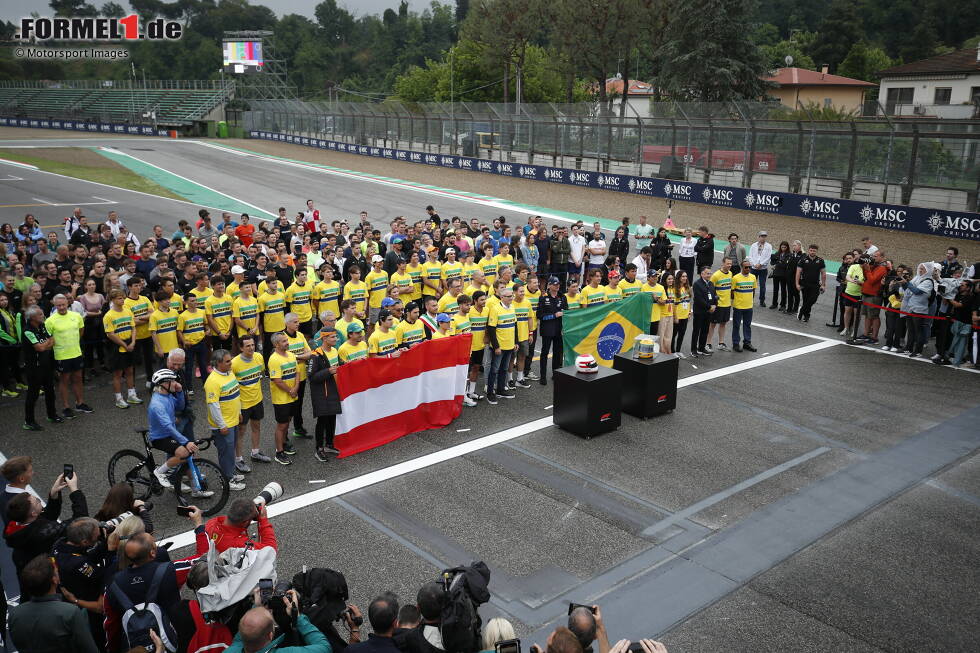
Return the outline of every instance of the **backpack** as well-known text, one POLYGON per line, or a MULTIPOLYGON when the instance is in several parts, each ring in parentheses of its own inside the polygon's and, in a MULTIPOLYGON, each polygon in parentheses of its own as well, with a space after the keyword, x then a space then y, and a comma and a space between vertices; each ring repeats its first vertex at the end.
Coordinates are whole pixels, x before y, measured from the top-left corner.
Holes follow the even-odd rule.
POLYGON ((446 594, 441 615, 440 629, 444 650, 450 653, 469 653, 480 650, 482 643, 480 632, 482 622, 478 612, 478 606, 489 601, 489 593, 486 589, 490 573, 484 562, 478 562, 468 567, 459 567, 443 571, 446 594))
POLYGON ((145 601, 136 606, 118 584, 118 580, 112 584, 110 591, 120 606, 123 613, 121 620, 122 628, 128 648, 143 647, 153 651, 154 645, 150 635, 150 629, 154 630, 162 640, 166 651, 172 652, 176 651, 176 645, 170 638, 172 627, 160 607, 156 602, 158 593, 164 576, 168 568, 168 564, 162 563, 157 566, 146 592, 145 601))

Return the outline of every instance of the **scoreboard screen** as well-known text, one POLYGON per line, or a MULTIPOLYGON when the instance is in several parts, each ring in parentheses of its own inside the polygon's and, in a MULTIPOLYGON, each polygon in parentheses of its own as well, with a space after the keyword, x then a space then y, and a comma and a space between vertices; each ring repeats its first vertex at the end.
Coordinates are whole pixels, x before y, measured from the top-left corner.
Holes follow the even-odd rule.
POLYGON ((223 68, 226 73, 235 73, 240 74, 261 72, 264 64, 262 49, 262 43, 258 41, 224 41, 223 46, 223 68))

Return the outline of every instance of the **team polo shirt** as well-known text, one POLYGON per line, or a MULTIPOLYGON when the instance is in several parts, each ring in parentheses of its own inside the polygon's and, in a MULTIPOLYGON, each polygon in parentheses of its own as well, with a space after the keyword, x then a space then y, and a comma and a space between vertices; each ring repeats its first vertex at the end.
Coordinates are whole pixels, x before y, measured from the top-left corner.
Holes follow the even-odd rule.
MULTIPOLYGON (((207 404, 218 404, 222 418, 228 428, 238 426, 242 407, 240 396, 240 386, 236 377, 233 373, 223 374, 215 370, 207 376, 204 386, 205 394, 207 404)), ((209 425, 213 428, 217 428, 209 409, 208 414, 209 425)))
POLYGON ((264 359, 261 353, 255 352, 250 360, 246 361, 240 354, 232 359, 232 372, 239 383, 240 389, 241 409, 247 409, 259 403, 263 400, 261 381, 264 370, 264 359))
POLYGON ((606 300, 605 288, 601 285, 594 288, 590 285, 586 285, 579 294, 582 307, 587 307, 604 304, 606 300))
POLYGON ((410 300, 414 290, 414 286, 412 276, 406 272, 407 273, 402 273, 396 272, 391 275, 390 282, 393 285, 398 289, 400 298, 404 297, 406 300, 410 300))
POLYGON ((438 304, 438 312, 452 314, 458 311, 458 298, 453 296, 448 292, 440 298, 438 304))
POLYGON ((84 320, 80 314, 68 309, 65 315, 56 312, 47 318, 44 323, 45 328, 55 340, 53 350, 55 360, 68 360, 83 356, 80 344, 80 331, 84 325, 84 320))
POLYGON ((640 292, 643 284, 637 280, 630 281, 625 278, 618 283, 618 289, 622 291, 622 296, 624 299, 634 295, 640 292))
POLYGON ((522 301, 513 300, 511 306, 516 316, 517 336, 517 342, 524 342, 528 340, 531 327, 531 315, 532 309, 530 301, 525 297, 522 301))
POLYGON ((274 379, 280 379, 289 387, 297 377, 297 361, 294 355, 288 351, 283 356, 274 351, 270 356, 268 363, 269 377, 273 381, 270 385, 270 394, 272 403, 277 405, 288 404, 297 400, 282 390, 274 383, 274 379))
POLYGON ((441 275, 442 280, 448 285, 449 281, 456 279, 463 279, 463 265, 460 261, 450 262, 446 261, 442 266, 441 275))
POLYGON ((641 287, 641 291, 650 294, 652 299, 652 304, 650 322, 659 322, 662 313, 661 306, 658 302, 659 299, 664 298, 665 294, 664 286, 656 282, 652 287, 648 282, 641 287))
POLYGON ((296 314, 300 322, 308 322, 313 318, 312 307, 313 286, 308 282, 304 285, 300 285, 294 281, 287 289, 285 295, 285 300, 289 305, 290 311, 296 314))
MULTIPOLYGON (((123 343, 128 342, 132 336, 135 326, 135 320, 132 312, 124 306, 120 312, 111 307, 103 318, 103 327, 106 334, 115 334, 123 343)), ((121 354, 128 350, 124 347, 119 345, 118 350, 121 354)))
MULTIPOLYGON (((295 357, 304 353, 309 349, 307 340, 302 332, 297 331, 295 336, 290 336, 288 332, 284 331, 288 341, 288 351, 295 357)), ((307 369, 306 361, 301 361, 297 358, 298 377, 300 382, 305 381, 307 377, 307 369)))
POLYGON ((494 256, 489 258, 483 258, 478 265, 485 277, 486 284, 492 285, 496 278, 498 266, 494 256))
POLYGON ((579 293, 573 296, 567 293, 566 292, 565 297, 570 311, 571 310, 578 309, 583 307, 581 293, 579 293))
POLYGON ((385 355, 394 352, 398 346, 395 335, 395 330, 391 329, 386 333, 382 332, 380 328, 372 333, 368 341, 369 353, 377 355, 385 355))
POLYGON ((205 300, 204 306, 206 315, 212 319, 220 333, 232 333, 232 298, 226 293, 219 297, 213 294, 205 300))
POLYGON ((262 315, 263 330, 267 333, 273 333, 284 330, 285 301, 284 296, 280 293, 271 294, 267 292, 259 296, 258 301, 259 310, 262 315))
POLYGON ((388 273, 382 270, 376 271, 372 269, 367 275, 365 279, 365 284, 367 285, 369 296, 369 307, 377 309, 381 308, 382 300, 387 296, 388 282, 389 277, 388 273))
MULTIPOLYGON (((146 297, 141 295, 136 299, 132 299, 127 296, 124 301, 124 306, 133 314, 134 320, 144 319, 148 319, 151 311, 151 301, 146 297)), ((136 325, 136 338, 139 340, 150 337, 149 326, 148 322, 136 325)))
POLYGON ((343 299, 349 299, 354 303, 355 311, 364 312, 367 306, 368 294, 368 289, 366 283, 362 281, 351 281, 344 285, 343 295, 343 299))
POLYGON ((248 332, 248 328, 254 328, 258 323, 259 312, 258 303, 254 298, 246 300, 240 297, 234 301, 232 308, 232 317, 238 319, 244 324, 246 328, 236 326, 237 333, 240 337, 248 332))
POLYGON ((470 332, 473 336, 472 340, 471 351, 482 351, 485 346, 485 333, 488 317, 486 307, 482 313, 474 306, 469 311, 470 332))
POLYGON ((437 261, 433 260, 423 264, 424 273, 423 277, 425 282, 422 289, 423 295, 430 295, 434 296, 438 294, 442 275, 442 265, 437 261))
POLYGON ((487 326, 495 328, 497 341, 500 346, 501 350, 513 350, 516 342, 517 316, 514 310, 514 303, 512 302, 511 307, 506 307, 501 303, 495 304, 488 312, 487 326))
POLYGON ((328 282, 324 281, 319 282, 314 288, 314 300, 318 302, 318 313, 328 310, 332 311, 334 315, 339 317, 340 313, 339 305, 341 290, 339 282, 332 280, 328 282))
POLYGON ((425 333, 423 323, 418 318, 414 323, 410 323, 406 320, 401 321, 394 329, 397 345, 411 345, 425 340, 425 333))
POLYGON ((463 264, 462 275, 464 286, 472 281, 474 274, 476 270, 480 269, 479 266, 474 263, 468 264, 463 264))
POLYGON ((367 343, 362 340, 361 342, 354 344, 349 341, 343 343, 338 350, 338 356, 342 364, 368 358, 368 348, 367 343))
POLYGON ((689 317, 691 308, 690 297, 691 297, 689 289, 685 289, 683 290, 675 290, 674 311, 675 317, 679 320, 687 319, 689 317))
POLYGON ((363 321, 355 317, 349 322, 341 317, 336 322, 335 327, 341 337, 348 338, 348 327, 352 324, 359 324, 363 330, 364 326, 363 321))
POLYGON ((720 269, 714 272, 710 278, 710 282, 713 284, 717 294, 717 306, 720 308, 730 307, 732 304, 732 282, 733 274, 730 270, 727 274, 720 269))
POLYGON ((821 272, 826 266, 824 260, 818 256, 812 259, 807 255, 797 266, 800 271, 800 282, 801 286, 808 285, 810 286, 819 285, 821 277, 821 272))
POLYGON ((471 324, 468 315, 460 315, 458 313, 452 316, 452 323, 453 327, 451 331, 455 335, 470 333, 471 329, 471 324))
POLYGON ((192 345, 199 343, 205 337, 205 321, 204 312, 197 308, 193 313, 186 310, 178 315, 178 330, 183 336, 185 344, 192 345))
POLYGON ((409 264, 406 268, 406 273, 411 277, 413 289, 410 298, 413 300, 417 300, 421 298, 422 294, 422 280, 424 273, 424 267, 420 265, 413 266, 409 264))
POLYGON ((227 285, 225 290, 225 294, 229 295, 233 301, 239 298, 241 293, 240 287, 238 283, 233 281, 233 282, 227 285))
POLYGON ((177 312, 172 310, 164 312, 158 310, 151 313, 150 317, 149 328, 151 335, 155 333, 161 350, 165 354, 178 347, 177 328, 178 328, 179 316, 177 312))
POLYGON ((623 299, 623 292, 618 285, 615 289, 608 285, 604 287, 606 299, 606 303, 612 303, 620 301, 623 299))
POLYGON ((733 299, 732 304, 735 309, 752 309, 753 305, 753 292, 759 286, 755 274, 744 275, 740 273, 733 276, 732 281, 733 299))

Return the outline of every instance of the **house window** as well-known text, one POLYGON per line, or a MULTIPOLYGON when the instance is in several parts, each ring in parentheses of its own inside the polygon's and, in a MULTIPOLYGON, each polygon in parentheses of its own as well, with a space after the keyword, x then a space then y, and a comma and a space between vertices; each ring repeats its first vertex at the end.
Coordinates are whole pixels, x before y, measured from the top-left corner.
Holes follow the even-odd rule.
POLYGON ((832 99, 830 98, 824 98, 824 107, 829 109, 832 105, 832 99))
POLYGON ((948 105, 950 102, 952 89, 948 87, 946 88, 935 88, 934 103, 936 105, 948 105))
POLYGON ((914 91, 914 87, 906 87, 904 88, 891 88, 887 90, 886 103, 886 112, 890 114, 894 114, 896 110, 896 105, 910 105, 913 103, 914 91))

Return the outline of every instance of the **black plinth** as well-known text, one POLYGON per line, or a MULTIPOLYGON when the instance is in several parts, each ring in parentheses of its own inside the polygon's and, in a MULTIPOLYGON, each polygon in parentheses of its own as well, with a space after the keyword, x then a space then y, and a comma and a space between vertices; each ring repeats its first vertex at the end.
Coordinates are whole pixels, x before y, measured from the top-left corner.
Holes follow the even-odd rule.
POLYGON ((617 429, 621 422, 621 394, 623 389, 622 374, 615 370, 600 366, 598 372, 590 374, 579 374, 574 366, 568 366, 557 370, 554 374, 553 417, 555 424, 564 430, 584 438, 591 438, 617 429))
POLYGON ((627 414, 642 418, 646 418, 663 414, 674 409, 676 405, 678 370, 678 357, 673 354, 658 354, 652 359, 633 359, 631 351, 616 355, 614 361, 614 369, 621 371, 623 375, 622 409, 627 414))

